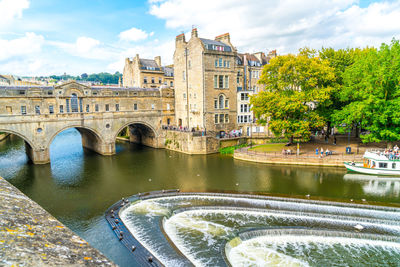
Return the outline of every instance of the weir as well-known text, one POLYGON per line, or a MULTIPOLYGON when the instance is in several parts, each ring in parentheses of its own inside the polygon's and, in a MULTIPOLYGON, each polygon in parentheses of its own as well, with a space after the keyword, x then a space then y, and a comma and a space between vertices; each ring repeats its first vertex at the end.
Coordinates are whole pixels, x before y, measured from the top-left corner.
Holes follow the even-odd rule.
POLYGON ((163 264, 167 266, 185 266, 189 263, 198 266, 219 266, 230 265, 235 266, 235 262, 245 262, 254 252, 261 257, 269 257, 274 262, 285 260, 296 265, 322 264, 320 252, 310 253, 323 247, 325 255, 335 255, 342 252, 347 255, 343 261, 330 260, 339 266, 346 266, 357 261, 365 261, 365 257, 373 252, 378 256, 368 261, 378 264, 390 264, 395 260, 400 260, 400 209, 396 208, 330 202, 269 197, 250 195, 164 192, 137 195, 131 199, 131 203, 118 212, 123 224, 136 241, 163 264), (253 246, 239 251, 226 248, 227 240, 231 248, 256 238, 260 238, 267 236, 266 240, 281 240, 282 244, 267 242, 261 249, 253 246), (358 250, 367 248, 369 252, 357 254, 358 250), (302 251, 309 246, 313 247, 313 251, 302 251), (346 244, 353 246, 355 251, 349 249, 346 244), (250 228, 254 231, 242 232, 250 228), (230 255, 231 250, 236 254, 230 255), (320 239, 314 239, 317 235, 320 239), (313 245, 316 240, 318 244, 313 245))

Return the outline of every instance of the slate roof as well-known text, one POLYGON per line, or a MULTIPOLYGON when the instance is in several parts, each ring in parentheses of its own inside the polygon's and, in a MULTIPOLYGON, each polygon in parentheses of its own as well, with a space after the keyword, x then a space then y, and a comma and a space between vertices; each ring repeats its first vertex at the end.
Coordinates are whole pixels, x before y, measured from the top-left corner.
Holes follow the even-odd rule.
POLYGON ((232 52, 231 47, 224 43, 217 41, 203 38, 199 38, 205 46, 206 48, 210 50, 215 50, 210 47, 210 46, 215 45, 219 46, 223 46, 225 51, 232 52))
POLYGON ((156 62, 155 60, 149 59, 140 59, 140 63, 142 67, 158 68, 159 68, 159 67, 156 62))
POLYGON ((170 77, 174 76, 174 69, 171 67, 162 67, 163 72, 164 70, 165 76, 172 76, 170 77))

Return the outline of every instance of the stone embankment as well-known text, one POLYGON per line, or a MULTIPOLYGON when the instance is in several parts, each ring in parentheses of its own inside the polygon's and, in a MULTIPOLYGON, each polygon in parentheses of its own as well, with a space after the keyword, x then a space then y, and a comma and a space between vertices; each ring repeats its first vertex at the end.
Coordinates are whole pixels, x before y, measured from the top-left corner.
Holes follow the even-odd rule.
POLYGON ((294 154, 290 155, 284 155, 278 152, 273 152, 267 153, 248 150, 248 148, 241 148, 234 151, 234 158, 239 160, 255 162, 260 163, 277 164, 298 165, 321 166, 325 166, 344 167, 343 162, 350 161, 362 161, 362 154, 352 154, 348 155, 343 153, 339 154, 330 155, 322 157, 316 155, 311 153, 302 153, 299 155, 294 154))
POLYGON ((116 265, 65 226, 52 216, 36 203, 30 199, 5 180, 0 177, 0 266, 114 266, 116 265))

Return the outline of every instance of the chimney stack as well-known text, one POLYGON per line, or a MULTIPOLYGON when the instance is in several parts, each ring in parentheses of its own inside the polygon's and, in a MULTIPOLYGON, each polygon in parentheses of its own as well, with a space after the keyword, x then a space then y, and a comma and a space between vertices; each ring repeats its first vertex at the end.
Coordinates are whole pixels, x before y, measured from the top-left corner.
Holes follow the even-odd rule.
POLYGON ((197 28, 193 28, 192 30, 191 37, 193 38, 194 37, 198 37, 198 32, 197 28))
POLYGON ((159 67, 161 68, 161 57, 160 56, 156 56, 154 59, 156 63, 158 66, 159 67))

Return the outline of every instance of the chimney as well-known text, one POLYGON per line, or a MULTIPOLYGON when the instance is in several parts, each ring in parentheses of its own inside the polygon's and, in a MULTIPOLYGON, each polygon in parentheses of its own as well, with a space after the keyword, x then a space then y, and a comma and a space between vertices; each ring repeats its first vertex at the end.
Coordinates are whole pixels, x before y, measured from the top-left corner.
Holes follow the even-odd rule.
POLYGON ((154 59, 156 63, 158 66, 159 67, 161 68, 161 57, 160 56, 156 56, 154 59))
POLYGON ((192 29, 191 38, 196 37, 198 37, 198 32, 197 28, 194 28, 192 29))
POLYGON ((176 43, 179 42, 187 42, 185 40, 185 36, 183 32, 182 34, 181 34, 177 36, 176 37, 176 43))
POLYGON ((262 52, 256 52, 258 53, 254 53, 254 56, 261 62, 259 63, 263 63, 263 57, 265 57, 264 53, 262 52))
POLYGON ((225 33, 225 34, 220 35, 216 37, 215 38, 216 41, 219 41, 229 45, 231 45, 230 40, 230 35, 229 33, 225 33))

